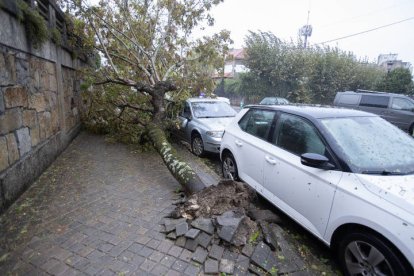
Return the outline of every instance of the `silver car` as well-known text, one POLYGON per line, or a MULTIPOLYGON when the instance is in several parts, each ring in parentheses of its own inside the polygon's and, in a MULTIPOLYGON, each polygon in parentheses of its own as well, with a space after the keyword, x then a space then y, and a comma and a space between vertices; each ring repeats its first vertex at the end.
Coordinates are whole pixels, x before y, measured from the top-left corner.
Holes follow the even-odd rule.
POLYGON ((237 112, 225 101, 221 99, 197 98, 191 98, 186 100, 183 108, 178 117, 180 122, 180 127, 176 134, 183 140, 190 143, 192 152, 197 156, 201 156, 208 152, 219 153, 220 149, 220 145, 224 129, 233 119, 237 112))

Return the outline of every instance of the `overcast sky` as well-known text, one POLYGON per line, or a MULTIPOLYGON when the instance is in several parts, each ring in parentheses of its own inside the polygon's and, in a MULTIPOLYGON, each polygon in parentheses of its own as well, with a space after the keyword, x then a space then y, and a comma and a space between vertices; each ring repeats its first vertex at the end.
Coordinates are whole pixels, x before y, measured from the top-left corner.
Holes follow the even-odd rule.
POLYGON ((296 40, 299 28, 306 24, 309 10, 309 23, 313 28, 313 33, 309 40, 310 44, 315 44, 358 33, 410 18, 410 20, 363 34, 328 43, 333 46, 337 46, 343 50, 352 51, 356 56, 376 62, 378 55, 382 53, 398 53, 398 58, 409 62, 414 66, 414 0, 226 0, 213 10, 213 15, 216 21, 214 27, 206 30, 202 33, 211 33, 223 29, 228 29, 231 33, 235 49, 243 46, 245 37, 249 30, 255 31, 259 30, 271 32, 283 40, 296 40))

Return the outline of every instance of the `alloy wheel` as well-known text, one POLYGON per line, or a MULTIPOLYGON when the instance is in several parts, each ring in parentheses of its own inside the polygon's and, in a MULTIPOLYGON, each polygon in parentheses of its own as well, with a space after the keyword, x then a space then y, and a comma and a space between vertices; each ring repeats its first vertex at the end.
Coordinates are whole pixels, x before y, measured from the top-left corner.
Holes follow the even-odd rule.
POLYGON ((234 162, 232 158, 227 156, 224 160, 223 163, 223 175, 225 179, 229 179, 234 180, 236 173, 236 167, 234 162))
POLYGON ((201 138, 202 137, 197 136, 195 138, 194 136, 192 143, 192 147, 193 153, 197 156, 201 156, 203 154, 204 150, 203 142, 201 138))

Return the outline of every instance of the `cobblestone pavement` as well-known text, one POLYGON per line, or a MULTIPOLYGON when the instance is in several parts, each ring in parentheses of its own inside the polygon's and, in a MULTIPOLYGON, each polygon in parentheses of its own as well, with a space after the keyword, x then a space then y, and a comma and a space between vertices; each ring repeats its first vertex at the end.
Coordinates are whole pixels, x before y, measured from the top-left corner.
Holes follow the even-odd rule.
POLYGON ((156 153, 137 153, 126 145, 105 142, 104 137, 81 133, 59 158, 42 175, 23 196, 0 217, 0 275, 41 275, 45 274, 60 275, 82 275, 86 274, 109 275, 143 275, 147 274, 162 275, 194 275, 200 272, 201 267, 191 260, 192 253, 175 245, 159 232, 163 216, 173 209, 172 203, 176 198, 176 190, 180 187, 156 153))

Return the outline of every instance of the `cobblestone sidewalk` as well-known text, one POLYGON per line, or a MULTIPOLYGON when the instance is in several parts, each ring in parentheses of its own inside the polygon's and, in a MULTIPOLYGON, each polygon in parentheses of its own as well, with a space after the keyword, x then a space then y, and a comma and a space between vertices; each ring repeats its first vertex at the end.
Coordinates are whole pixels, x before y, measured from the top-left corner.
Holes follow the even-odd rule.
POLYGON ((60 275, 143 275, 147 274, 162 275, 195 275, 201 271, 201 267, 191 261, 192 252, 175 245, 160 233, 160 224, 164 215, 169 213, 173 208, 172 202, 176 199, 175 191, 179 186, 156 153, 137 153, 125 145, 105 142, 104 137, 81 133, 61 156, 43 174, 21 198, 0 217, 0 275, 41 275, 45 274, 60 275))

